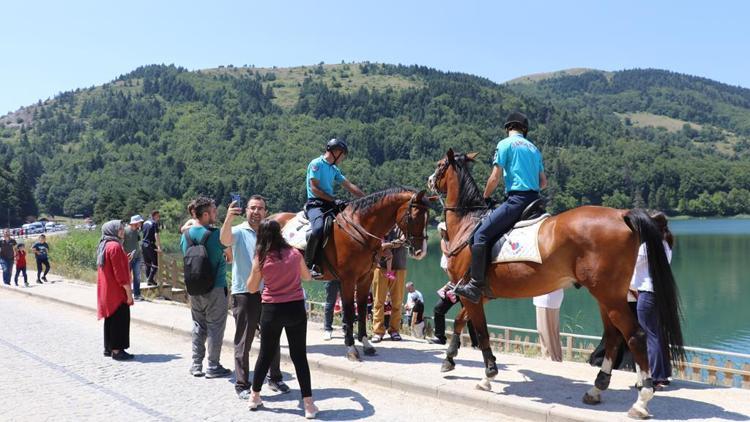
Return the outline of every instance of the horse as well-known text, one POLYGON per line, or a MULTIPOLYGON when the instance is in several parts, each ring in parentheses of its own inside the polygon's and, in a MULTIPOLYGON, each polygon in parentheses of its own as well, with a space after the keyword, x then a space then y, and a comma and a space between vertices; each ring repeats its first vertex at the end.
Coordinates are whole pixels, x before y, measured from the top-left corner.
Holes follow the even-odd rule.
MULTIPOLYGON (((322 260, 323 280, 340 280, 345 344, 347 348, 346 357, 352 361, 361 361, 359 351, 354 344, 353 329, 355 292, 356 292, 358 329, 357 338, 362 344, 365 355, 376 355, 376 350, 367 339, 366 322, 367 299, 372 281, 374 265, 379 256, 383 238, 397 225, 405 235, 407 247, 411 256, 420 260, 427 252, 427 238, 426 229, 429 213, 429 203, 437 198, 426 197, 424 190, 418 192, 413 188, 399 187, 380 191, 348 203, 345 209, 336 216, 331 233, 325 246, 322 250, 322 260)), ((281 213, 270 216, 283 226, 294 217, 295 213, 281 213)))
MULTIPOLYGON (((582 206, 548 218, 541 223, 538 240, 542 263, 526 262, 495 263, 488 266, 486 280, 493 297, 518 298, 537 296, 578 283, 587 289, 597 301, 605 331, 606 355, 593 386, 583 395, 583 402, 591 405, 601 403, 601 393, 609 387, 613 360, 624 339, 640 369, 637 375, 640 388, 637 399, 628 412, 629 417, 644 419, 649 417, 647 406, 654 392, 645 346, 645 337, 627 303, 627 295, 640 244, 645 241, 649 254, 649 266, 655 288, 662 336, 673 361, 684 360, 678 291, 662 243, 661 233, 649 215, 642 210, 620 210, 606 207, 582 206)), ((448 272, 454 280, 467 280, 471 258, 470 250, 466 247, 473 229, 487 210, 482 194, 470 173, 469 164, 474 161, 477 153, 457 154, 450 148, 428 180, 428 187, 439 194, 444 206, 446 224, 451 246, 448 272)), ((498 374, 496 359, 491 350, 483 304, 490 299, 485 296, 479 305, 464 300, 465 315, 460 315, 442 369, 450 369, 460 344, 460 331, 467 315, 475 327, 485 365, 485 377, 477 387, 486 390, 491 389, 490 381, 498 374)))

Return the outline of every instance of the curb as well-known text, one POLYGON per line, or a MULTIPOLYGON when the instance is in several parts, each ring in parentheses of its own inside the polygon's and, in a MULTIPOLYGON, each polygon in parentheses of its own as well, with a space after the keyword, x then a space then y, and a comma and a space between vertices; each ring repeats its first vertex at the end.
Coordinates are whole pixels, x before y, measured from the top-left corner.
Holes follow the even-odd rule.
MULTIPOLYGON (((499 417, 508 416, 532 420, 584 422, 601 420, 574 410, 552 404, 543 404, 535 402, 526 403, 506 397, 494 395, 479 397, 471 391, 455 389, 447 381, 437 384, 428 384, 391 374, 387 370, 383 373, 368 371, 365 362, 355 363, 325 356, 321 358, 313 358, 309 360, 310 367, 334 375, 355 379, 360 382, 403 391, 408 391, 415 394, 466 406, 497 412, 499 417)), ((54 297, 36 295, 32 292, 15 289, 6 289, 16 294, 50 302, 89 312, 95 312, 97 308, 54 297)), ((189 329, 181 328, 169 323, 159 323, 139 318, 131 318, 131 322, 166 332, 190 337, 192 333, 189 329)), ((281 358, 288 363, 292 363, 287 349, 281 348, 281 358)), ((229 348, 234 348, 233 342, 224 338, 222 345, 229 348)), ((610 415, 614 420, 616 415, 610 415)))

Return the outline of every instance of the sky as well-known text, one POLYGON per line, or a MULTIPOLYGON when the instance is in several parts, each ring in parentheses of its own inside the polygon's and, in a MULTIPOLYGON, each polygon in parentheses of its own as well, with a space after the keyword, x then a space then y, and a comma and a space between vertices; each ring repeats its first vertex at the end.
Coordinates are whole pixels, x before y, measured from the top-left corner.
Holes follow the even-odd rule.
POLYGON ((612 70, 635 68, 658 68, 710 78, 728 84, 750 87, 750 33, 746 20, 750 13, 750 1, 524 1, 400 1, 384 0, 364 2, 350 1, 204 1, 132 0, 117 2, 99 1, 25 1, 4 2, 0 8, 0 115, 69 90, 103 84, 144 64, 172 63, 193 70, 228 65, 289 66, 362 61, 424 65, 447 71, 457 71, 483 76, 500 83, 523 75, 579 67, 612 70))

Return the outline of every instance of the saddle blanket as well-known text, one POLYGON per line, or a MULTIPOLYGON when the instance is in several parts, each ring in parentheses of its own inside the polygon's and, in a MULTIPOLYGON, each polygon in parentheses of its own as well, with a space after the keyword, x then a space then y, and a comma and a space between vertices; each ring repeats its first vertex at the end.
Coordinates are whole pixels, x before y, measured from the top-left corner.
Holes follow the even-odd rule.
MULTIPOLYGON (((542 263, 541 257, 538 244, 538 232, 540 227, 543 222, 550 214, 546 214, 541 217, 531 222, 520 222, 509 232, 504 237, 504 241, 498 253, 493 253, 493 257, 492 263, 527 261, 538 263, 542 263)), ((497 249, 493 247, 493 252, 497 249)))
POLYGON ((310 229, 309 221, 305 217, 302 211, 295 215, 282 229, 282 236, 290 246, 301 250, 305 250, 307 239, 307 233, 310 229))

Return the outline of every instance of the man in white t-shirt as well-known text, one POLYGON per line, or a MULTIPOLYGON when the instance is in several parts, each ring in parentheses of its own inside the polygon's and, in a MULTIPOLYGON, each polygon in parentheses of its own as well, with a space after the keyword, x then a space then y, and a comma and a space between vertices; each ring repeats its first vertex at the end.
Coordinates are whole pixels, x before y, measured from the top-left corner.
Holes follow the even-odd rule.
POLYGON ((536 320, 541 346, 542 355, 549 358, 553 361, 562 362, 562 354, 560 336, 560 324, 559 319, 560 309, 564 295, 563 289, 559 289, 544 295, 534 297, 533 302, 536 308, 536 320))
POLYGON ((423 317, 424 311, 424 299, 422 293, 417 290, 416 289, 413 282, 408 282, 405 286, 407 293, 407 301, 405 307, 405 312, 407 320, 407 324, 409 327, 413 327, 413 332, 415 336, 420 338, 423 337, 424 327, 423 317))

